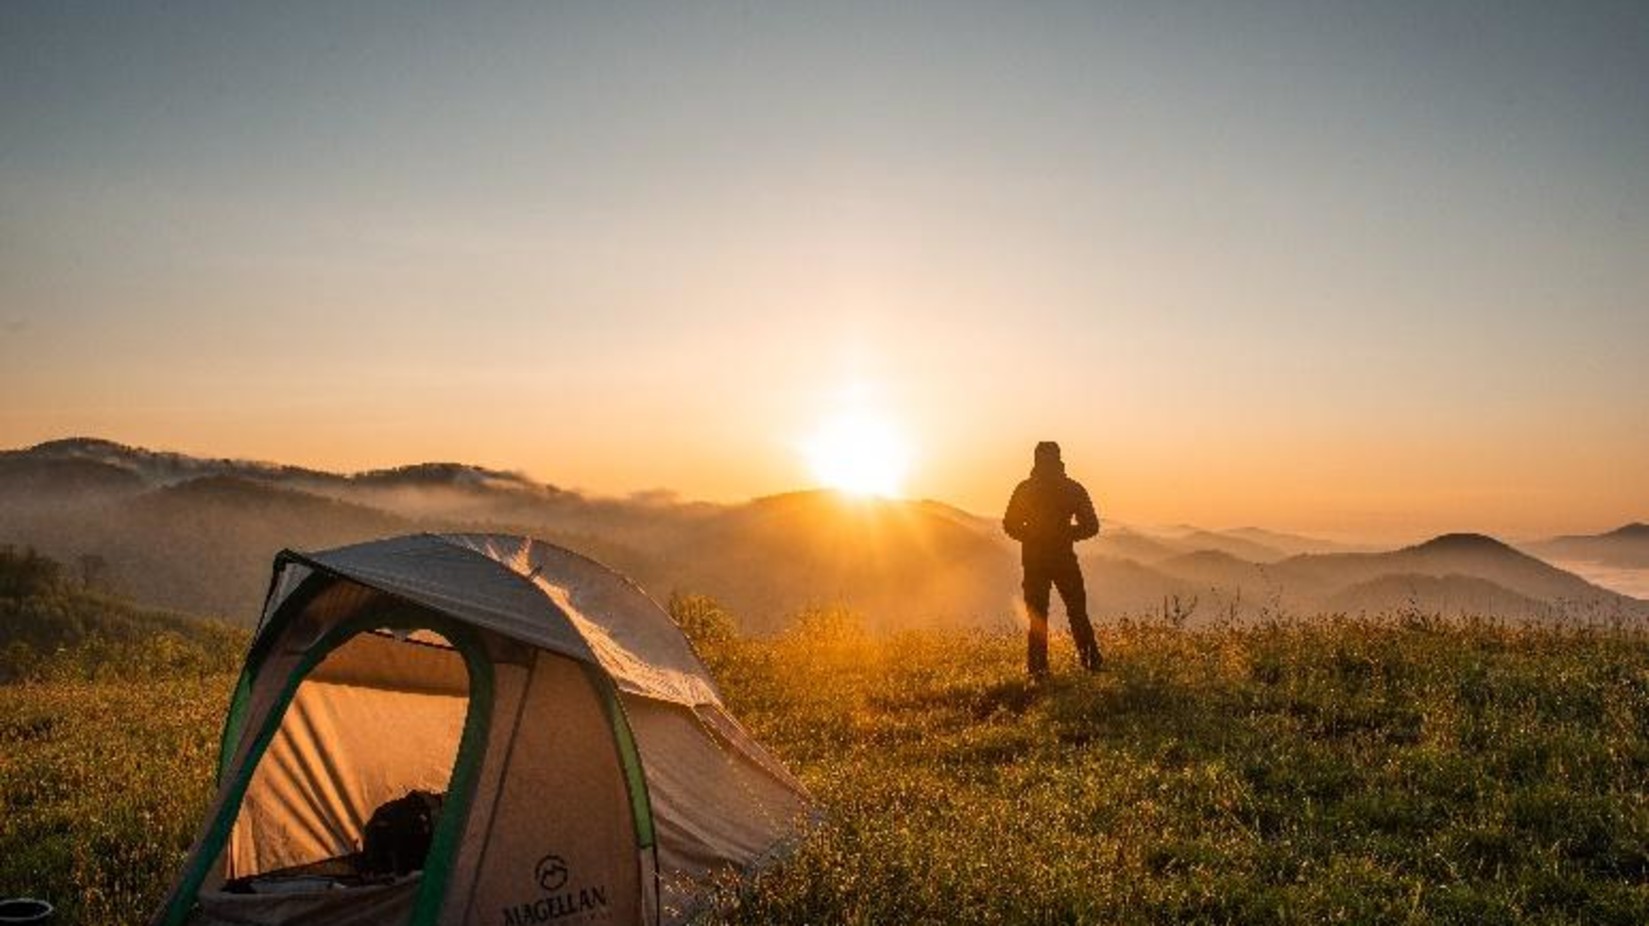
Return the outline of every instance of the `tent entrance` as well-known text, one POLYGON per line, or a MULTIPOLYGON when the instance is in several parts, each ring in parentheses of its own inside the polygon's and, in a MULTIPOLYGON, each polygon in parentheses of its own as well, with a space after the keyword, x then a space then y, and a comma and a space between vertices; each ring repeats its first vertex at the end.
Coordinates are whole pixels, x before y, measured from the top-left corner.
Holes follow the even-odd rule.
MULTIPOLYGON (((228 842, 225 872, 230 884, 249 891, 293 889, 301 878, 323 888, 383 880, 383 875, 423 868, 421 859, 396 858, 387 872, 381 849, 387 822, 397 828, 391 835, 404 847, 409 841, 399 836, 422 815, 434 822, 449 786, 469 708, 469 675, 463 658, 444 638, 425 629, 402 634, 376 630, 353 635, 325 656, 299 684, 251 778, 228 842), (376 812, 381 815, 371 841, 366 831, 376 812)), ((403 856, 416 849, 415 840, 397 854, 403 856)))
POLYGON ((400 613, 347 620, 310 646, 288 678, 251 679, 252 685, 274 683, 280 690, 276 707, 257 727, 250 751, 225 780, 227 797, 165 915, 165 922, 203 926, 301 921, 328 924, 434 923, 485 747, 493 696, 493 669, 473 631, 434 613, 400 613), (414 791, 445 793, 422 871, 367 880, 349 872, 374 810, 414 791))

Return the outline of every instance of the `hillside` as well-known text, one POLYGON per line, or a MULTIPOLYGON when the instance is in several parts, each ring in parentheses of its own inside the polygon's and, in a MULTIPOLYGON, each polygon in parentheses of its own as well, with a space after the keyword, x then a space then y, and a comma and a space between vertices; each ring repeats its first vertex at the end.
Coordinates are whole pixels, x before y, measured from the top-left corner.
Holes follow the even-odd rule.
POLYGON ((66 566, 31 551, 0 546, 0 684, 21 678, 126 677, 229 671, 238 663, 246 641, 245 633, 222 623, 141 608, 89 586, 90 571, 77 576, 66 566))
POLYGON ((1085 555, 1136 561, 1143 564, 1152 564, 1191 552, 1176 543, 1158 537, 1154 537, 1129 528, 1104 525, 1099 536, 1082 546, 1085 555))
POLYGON ((1454 617, 1469 616, 1531 618, 1549 621, 1560 616, 1559 609, 1539 600, 1524 596, 1484 579, 1461 575, 1387 574, 1343 588, 1323 601, 1323 610, 1328 613, 1351 614, 1400 614, 1433 613, 1454 617))
POLYGON ((1281 552, 1287 556, 1315 553, 1370 552, 1368 546, 1348 544, 1250 526, 1222 531, 1224 535, 1250 541, 1281 552))
POLYGON ((92 459, 68 458, 62 459, 12 452, 0 454, 0 510, 23 509, 62 499, 76 499, 83 502, 102 497, 130 495, 141 491, 148 485, 140 474, 128 468, 92 459))
POLYGON ((1602 534, 1561 536, 1525 545, 1530 553, 1551 561, 1583 561, 1613 568, 1649 570, 1649 524, 1635 522, 1602 534))
MULTIPOLYGON (((847 497, 817 490, 764 498, 727 510, 681 533, 679 545, 662 553, 661 579, 673 587, 708 593, 727 603, 736 614, 777 616, 792 613, 810 604, 843 603, 877 617, 879 629, 903 629, 952 622, 987 626, 1004 623, 1012 612, 1016 565, 1006 545, 935 505, 847 497)), ((764 632, 782 629, 780 622, 753 622, 747 629, 764 632)))
MULTIPOLYGON (((1291 587, 1364 584, 1389 575, 1411 575, 1435 577, 1465 576, 1488 582, 1514 594, 1541 604, 1535 612, 1495 612, 1505 617, 1538 617, 1550 609, 1580 618, 1607 619, 1616 616, 1641 617, 1649 611, 1643 603, 1608 591, 1485 535, 1463 533, 1444 535, 1421 544, 1386 553, 1301 556, 1277 565, 1280 582, 1291 587)), ((1422 609, 1436 610, 1428 599, 1420 602, 1422 609)))
POLYGON ((0 467, 8 461, 24 461, 68 467, 79 466, 124 471, 145 486, 167 485, 207 476, 229 475, 268 481, 287 480, 308 480, 323 482, 338 478, 324 472, 265 462, 195 457, 187 454, 134 447, 95 437, 75 437, 45 442, 23 450, 0 452, 0 467))
MULTIPOLYGON (((345 475, 262 462, 203 459, 89 439, 70 439, 0 454, 0 543, 33 546, 68 563, 96 556, 108 587, 148 605, 251 622, 262 601, 270 560, 281 548, 315 549, 411 531, 478 530, 531 534, 579 549, 635 577, 661 601, 676 593, 708 593, 730 605, 749 631, 775 632, 808 604, 845 604, 876 616, 878 629, 1015 626, 1019 612, 1017 548, 1002 535, 998 521, 937 502, 855 499, 821 491, 789 493, 732 505, 685 503, 663 494, 620 499, 593 498, 503 471, 444 461, 345 475)), ((1089 612, 1101 619, 1171 613, 1194 622, 1339 611, 1377 613, 1396 602, 1444 612, 1482 601, 1507 619, 1649 619, 1649 604, 1622 597, 1481 535, 1451 535, 1403 550, 1358 553, 1325 541, 1255 528, 1215 532, 1187 526, 1155 532, 1109 522, 1098 538, 1078 548, 1088 577, 1089 612)), ((1611 542, 1629 542, 1635 534, 1626 529, 1611 542)))
MULTIPOLYGON (((1634 632, 1495 627, 1414 616, 1403 622, 1340 620, 1189 631, 1136 622, 1101 628, 1109 669, 1096 677, 1075 673, 1067 640, 1055 639, 1055 679, 1042 689, 1024 683, 1022 640, 1014 635, 912 633, 890 638, 808 632, 768 640, 698 639, 731 711, 810 788, 823 813, 809 835, 750 884, 727 890, 706 922, 734 926, 803 923, 1245 923, 1637 924, 1649 921, 1649 817, 1643 810, 1642 774, 1649 760, 1641 719, 1649 714, 1649 640, 1634 632)), ((0 687, 0 894, 48 897, 65 925, 144 922, 174 876, 210 800, 220 725, 234 676, 0 687)))
POLYGON ((1649 604, 1599 587, 1483 534, 1450 534, 1398 550, 1375 553, 1302 554, 1269 564, 1254 563, 1223 553, 1209 551, 1184 555, 1157 563, 1154 568, 1191 586, 1221 614, 1253 607, 1294 614, 1331 613, 1375 614, 1404 609, 1443 613, 1479 613, 1514 620, 1649 620, 1649 604))
POLYGON ((0 531, 0 541, 32 546, 68 563, 92 555, 106 563, 103 578, 108 588, 148 605, 192 613, 219 615, 248 624, 255 619, 267 586, 269 563, 282 548, 320 548, 413 529, 410 522, 393 514, 237 476, 211 475, 110 498, 72 495, 47 504, 36 494, 34 505, 13 507, 0 531))
POLYGON ((1640 676, 1649 666, 1644 636, 1501 629, 1421 619, 1412 624, 1350 620, 1183 633, 1148 622, 1101 631, 1110 669, 1099 676, 1066 675, 1042 692, 1023 685, 1018 640, 928 636, 878 644, 793 638, 773 645, 712 648, 710 658, 735 713, 794 769, 827 808, 827 824, 753 888, 729 896, 725 922, 1243 923, 1636 923, 1649 916, 1649 818, 1641 813, 1636 765, 1649 759, 1636 720, 1649 706, 1640 676))
POLYGON ((1255 563, 1270 563, 1286 558, 1289 554, 1282 549, 1242 537, 1214 531, 1196 530, 1176 538, 1177 546, 1195 552, 1212 551, 1255 563))

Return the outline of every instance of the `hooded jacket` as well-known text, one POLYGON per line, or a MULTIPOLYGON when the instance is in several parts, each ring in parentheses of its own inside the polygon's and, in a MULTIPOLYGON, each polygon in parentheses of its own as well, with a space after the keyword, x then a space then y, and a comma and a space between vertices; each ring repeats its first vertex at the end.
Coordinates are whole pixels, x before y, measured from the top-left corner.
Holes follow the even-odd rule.
POLYGON ((1024 562, 1048 562, 1074 558, 1074 543, 1097 535, 1099 528, 1098 516, 1085 487, 1065 474, 1064 464, 1056 458, 1039 458, 1028 479, 1021 482, 1013 492, 1003 519, 1004 531, 1022 544, 1022 554, 1024 562))

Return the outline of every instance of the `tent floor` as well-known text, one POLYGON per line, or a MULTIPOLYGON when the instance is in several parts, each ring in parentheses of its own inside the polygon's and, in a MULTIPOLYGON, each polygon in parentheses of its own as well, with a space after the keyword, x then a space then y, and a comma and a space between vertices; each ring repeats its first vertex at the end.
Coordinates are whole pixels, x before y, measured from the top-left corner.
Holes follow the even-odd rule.
POLYGON ((423 872, 415 872, 390 881, 350 884, 346 880, 311 874, 283 875, 277 878, 264 876, 251 880, 255 892, 221 890, 200 892, 198 913, 190 920, 191 926, 267 926, 295 922, 344 926, 365 926, 409 921, 423 872))

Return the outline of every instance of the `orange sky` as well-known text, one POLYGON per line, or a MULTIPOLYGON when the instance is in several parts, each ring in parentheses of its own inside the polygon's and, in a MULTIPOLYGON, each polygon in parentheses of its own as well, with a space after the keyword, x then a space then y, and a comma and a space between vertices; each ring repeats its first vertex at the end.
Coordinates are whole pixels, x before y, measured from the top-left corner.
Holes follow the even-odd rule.
POLYGON ((859 408, 899 423, 914 452, 906 491, 993 513, 1024 471, 1035 440, 1056 438, 1105 511, 1129 522, 1271 527, 1390 540, 1461 528, 1518 536, 1604 529, 1649 515, 1649 173, 1649 52, 1643 32, 1600 5, 1509 4, 1492 19, 1422 3, 1307 16, 1293 3, 1145 11, 931 7, 802 9, 531 7, 481 17, 362 4, 296 14, 275 7, 84 11, 45 4, 19 7, 0 40, 0 447, 83 433, 153 447, 351 470, 435 459, 477 462, 608 495, 668 486, 686 497, 731 500, 800 487, 814 480, 799 448, 832 415, 859 408))

